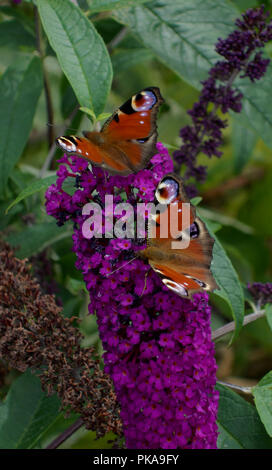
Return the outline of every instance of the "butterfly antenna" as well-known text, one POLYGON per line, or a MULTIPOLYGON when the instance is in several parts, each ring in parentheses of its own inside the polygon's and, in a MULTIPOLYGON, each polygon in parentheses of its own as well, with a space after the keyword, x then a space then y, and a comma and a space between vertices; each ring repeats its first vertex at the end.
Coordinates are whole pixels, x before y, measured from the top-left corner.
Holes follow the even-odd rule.
POLYGON ((129 264, 133 261, 137 259, 137 255, 136 257, 131 258, 128 262, 119 267, 115 270, 108 274, 107 273, 107 277, 108 277, 114 273, 118 271, 124 267, 129 264))

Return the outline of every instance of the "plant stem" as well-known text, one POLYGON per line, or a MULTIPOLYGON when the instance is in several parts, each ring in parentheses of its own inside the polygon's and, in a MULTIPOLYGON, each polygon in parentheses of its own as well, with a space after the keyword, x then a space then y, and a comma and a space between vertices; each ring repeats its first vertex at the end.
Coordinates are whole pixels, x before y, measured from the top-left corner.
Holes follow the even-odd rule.
POLYGON ((42 43, 41 34, 41 25, 38 11, 37 7, 34 7, 35 15, 36 40, 37 45, 37 49, 39 53, 42 63, 43 78, 46 103, 47 113, 48 122, 49 124, 47 132, 48 138, 48 143, 49 149, 53 144, 55 139, 54 132, 54 112, 53 108, 52 97, 50 88, 49 81, 46 69, 44 65, 45 54, 42 43))
POLYGON ((221 381, 222 380, 217 380, 217 383, 221 384, 234 390, 236 390, 242 392, 242 393, 252 395, 252 387, 249 387, 241 386, 227 382, 221 381))
POLYGON ((56 449, 75 432, 81 427, 84 425, 82 418, 78 418, 77 420, 62 433, 47 446, 46 449, 56 449))
MULTIPOLYGON (((212 340, 215 340, 229 333, 230 332, 235 330, 235 323, 236 322, 232 321, 214 331, 212 334, 212 340)), ((243 321, 243 325, 245 325, 258 319, 264 316, 266 311, 262 310, 256 310, 255 312, 245 316, 243 321)))
MULTIPOLYGON (((51 166, 51 164, 55 154, 57 146, 56 145, 54 140, 53 143, 50 148, 46 158, 42 167, 39 174, 39 178, 43 178, 46 172, 51 166)), ((59 135, 62 135, 65 131, 69 124, 73 119, 78 111, 78 106, 76 106, 62 127, 59 132, 59 135)))
POLYGON ((121 42, 126 35, 128 31, 128 29, 127 27, 123 27, 116 35, 107 45, 108 50, 110 54, 114 48, 115 47, 121 42))
POLYGON ((206 191, 202 195, 204 203, 208 203, 214 201, 218 201, 219 198, 225 197, 228 192, 234 191, 238 189, 250 186, 252 184, 258 180, 260 180, 264 177, 265 173, 264 169, 257 167, 247 169, 241 174, 234 177, 215 187, 206 191))

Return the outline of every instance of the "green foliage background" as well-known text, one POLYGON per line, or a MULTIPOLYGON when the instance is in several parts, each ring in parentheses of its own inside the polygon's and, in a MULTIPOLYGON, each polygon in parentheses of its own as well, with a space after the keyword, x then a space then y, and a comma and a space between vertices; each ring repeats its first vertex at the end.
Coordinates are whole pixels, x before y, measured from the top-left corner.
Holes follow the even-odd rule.
MULTIPOLYGON (((149 2, 142 0, 44 0, 24 1, 17 5, 10 1, 0 2, 0 226, 3 236, 16 250, 16 256, 29 258, 45 252, 50 262, 65 316, 80 315, 85 346, 94 345, 102 352, 94 318, 87 315, 88 297, 80 274, 74 267, 75 258, 72 252, 71 227, 58 227, 44 211, 44 190, 55 180, 56 162, 61 153, 52 146, 54 137, 66 132, 74 134, 92 127, 92 122, 103 118, 102 113, 110 113, 131 95, 146 86, 159 86, 166 102, 159 116, 159 139, 172 151, 180 145, 179 129, 190 122, 186 111, 192 107, 209 69, 218 58, 213 46, 219 37, 226 37, 234 28, 234 20, 248 8, 263 3, 270 9, 270 1, 240 0, 233 2, 226 0, 156 0, 149 2), (55 156, 52 166, 46 165, 48 154, 55 156), (77 106, 84 108, 87 113, 80 111, 77 106)), ((207 182, 199 188, 202 199, 198 207, 199 213, 206 221, 211 231, 215 231, 217 241, 214 252, 213 271, 222 290, 210 296, 213 308, 212 325, 214 330, 229 321, 235 319, 236 329, 231 346, 229 336, 217 343, 218 373, 219 378, 254 387, 252 399, 247 400, 220 384, 219 448, 272 448, 272 394, 271 389, 272 349, 271 312, 267 307, 267 319, 263 318, 242 328, 243 315, 257 308, 246 293, 246 304, 244 294, 246 283, 255 281, 266 282, 271 280, 272 219, 271 215, 272 195, 272 68, 271 64, 264 78, 255 84, 244 78, 234 83, 244 94, 242 113, 229 115, 229 126, 225 132, 221 159, 200 156, 199 162, 209 167, 207 182)), ((68 419, 60 412, 58 399, 54 396, 49 398, 41 391, 38 379, 28 372, 20 376, 14 371, 10 371, 0 392, 3 401, 0 407, 0 448, 43 448, 77 418, 73 415, 68 419)), ((93 433, 80 430, 61 446, 71 448, 107 448, 109 435, 97 442, 93 433)), ((272 44, 267 45, 266 54, 272 58, 272 44)))

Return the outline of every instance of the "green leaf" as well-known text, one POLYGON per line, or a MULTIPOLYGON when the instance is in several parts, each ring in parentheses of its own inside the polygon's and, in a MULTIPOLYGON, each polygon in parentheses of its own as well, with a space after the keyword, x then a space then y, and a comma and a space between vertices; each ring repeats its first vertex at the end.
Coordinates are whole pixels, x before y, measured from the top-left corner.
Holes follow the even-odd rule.
POLYGON ((153 54, 150 50, 143 48, 135 48, 133 49, 121 49, 115 52, 112 56, 112 62, 114 73, 118 73, 145 61, 149 60, 153 58, 153 54))
MULTIPOLYGON (((16 199, 12 201, 6 209, 6 214, 14 206, 23 200, 32 195, 43 190, 45 190, 52 184, 56 183, 57 176, 55 174, 39 180, 36 180, 30 184, 20 192, 16 199)), ((62 183, 62 188, 66 190, 70 195, 70 191, 73 191, 75 183, 75 178, 69 177, 62 183)))
POLYGON ((198 206, 202 200, 204 198, 197 196, 195 197, 190 200, 191 204, 195 205, 193 206, 198 206))
POLYGON ((102 112, 110 89, 112 77, 112 70, 111 63, 107 49, 101 37, 96 30, 93 25, 86 17, 78 7, 68 0, 37 0, 37 4, 41 18, 43 26, 48 37, 50 44, 55 51, 62 69, 73 89, 81 106, 91 108, 96 115, 102 112))
POLYGON ((270 303, 265 305, 265 313, 266 319, 271 330, 272 330, 272 303, 271 305, 270 303))
POLYGON ((272 437, 272 370, 265 375, 255 387, 253 387, 253 393, 257 410, 269 436, 272 437))
POLYGON ((223 247, 211 228, 210 222, 205 219, 205 223, 209 232, 215 241, 213 249, 213 257, 211 265, 211 271, 220 289, 215 291, 213 295, 216 295, 225 300, 229 307, 235 322, 235 331, 233 336, 233 340, 237 336, 243 324, 244 312, 244 294, 236 272, 232 265, 232 264, 223 247))
POLYGON ((143 5, 121 9, 113 12, 114 17, 119 21, 129 26, 132 31, 144 44, 147 48, 151 49, 158 58, 190 84, 201 89, 201 80, 206 79, 209 68, 220 58, 213 47, 219 37, 226 37, 234 28, 234 22, 238 14, 236 8, 225 0, 208 0, 204 2, 200 0, 174 0, 167 2, 160 0, 156 0, 143 5))
MULTIPOLYGON (((215 52, 215 44, 219 37, 226 38, 235 28, 235 20, 241 14, 232 3, 225 0, 218 1, 214 0, 174 0, 167 2, 160 0, 155 0, 142 5, 116 10, 113 14, 116 19, 122 23, 128 25, 137 38, 171 69, 191 85, 198 89, 202 88, 201 81, 207 79, 209 69, 222 57, 215 52)), ((263 139, 268 146, 272 147, 272 135, 271 131, 272 119, 272 108, 270 99, 272 84, 272 65, 271 63, 264 77, 257 83, 252 83, 248 77, 235 80, 234 84, 244 95, 242 112, 238 114, 232 113, 234 117, 246 127, 252 130, 263 139)))
POLYGON ((56 182, 56 175, 54 175, 38 180, 36 180, 24 189, 23 189, 12 203, 7 207, 6 212, 7 214, 10 209, 21 201, 30 196, 42 190, 43 190, 47 189, 50 185, 56 182))
POLYGON ((272 205, 272 172, 269 166, 267 164, 264 175, 260 180, 256 180, 248 192, 245 200, 239 211, 239 219, 245 222, 245 223, 254 227, 255 234, 261 238, 267 237, 271 237, 272 233, 272 218, 268 216, 269 209, 272 205))
POLYGON ((0 449, 28 449, 35 448, 40 440, 47 431, 47 430, 57 418, 59 414, 60 402, 56 395, 49 397, 42 391, 39 379, 27 371, 16 380, 12 385, 5 400, 0 406, 0 449))
POLYGON ((111 117, 112 113, 102 113, 97 116, 97 121, 103 120, 105 119, 109 119, 107 118, 111 117))
POLYGON ((28 227, 25 229, 8 236, 6 239, 16 250, 16 256, 22 259, 24 258, 28 258, 33 255, 42 251, 48 246, 64 238, 70 237, 72 232, 65 226, 58 227, 55 221, 46 223, 45 222, 28 227))
POLYGON ((33 20, 30 16, 30 15, 25 12, 23 8, 16 8, 6 5, 1 5, 0 8, 0 14, 2 13, 3 15, 16 19, 22 23, 24 27, 30 31, 34 30, 35 29, 33 20))
POLYGON ((0 195, 4 196, 4 190, 9 176, 15 164, 21 155, 27 141, 32 125, 34 115, 43 84, 41 64, 39 57, 22 56, 11 66, 6 71, 2 76, 0 82, 0 107, 1 111, 0 120, 0 140, 1 144, 0 151, 0 195))
POLYGON ((3 21, 0 25, 0 47, 6 46, 15 48, 28 47, 34 49, 36 46, 35 37, 30 34, 24 27, 20 21, 13 19, 15 20, 3 21))
POLYGON ((95 122, 109 118, 111 115, 111 113, 101 113, 97 116, 96 117, 94 113, 90 108, 84 107, 80 107, 79 110, 85 113, 91 117, 93 121, 94 122, 95 122))
POLYGON ((264 77, 256 83, 252 83, 248 77, 240 79, 235 83, 244 96, 242 101, 243 105, 242 113, 238 115, 233 113, 232 114, 235 118, 236 123, 238 119, 241 124, 250 129, 263 139, 266 144, 272 149, 272 132, 271 134, 272 118, 271 92, 272 84, 272 64, 270 64, 264 77))
POLYGON ((228 227, 233 227, 238 230, 246 234, 250 234, 250 235, 254 233, 254 229, 250 226, 234 218, 213 210, 201 207, 199 210, 201 216, 203 215, 205 218, 209 220, 209 224, 212 220, 212 222, 219 223, 228 227))
POLYGON ((74 111, 78 105, 77 99, 73 90, 65 75, 63 73, 62 75, 60 84, 61 106, 61 111, 62 115, 66 120, 74 111))
POLYGON ((238 119, 235 119, 234 122, 232 133, 233 152, 234 158, 234 167, 235 173, 240 173, 249 160, 252 154, 254 148, 257 141, 257 136, 255 132, 249 128, 240 123, 238 119))
POLYGON ((130 6, 137 5, 147 2, 149 0, 87 0, 88 4, 92 13, 93 12, 107 11, 115 9, 122 8, 130 6))
POLYGON ((218 426, 220 434, 219 435, 217 444, 219 449, 272 449, 272 440, 267 434, 255 408, 236 393, 219 384, 216 387, 220 394, 218 417, 218 426))
POLYGON ((69 277, 68 281, 67 282, 67 286, 66 286, 70 293, 76 296, 80 294, 82 294, 82 292, 88 293, 86 286, 84 281, 69 277))
POLYGON ((93 121, 96 121, 96 116, 93 110, 89 108, 85 107, 80 107, 79 110, 88 115, 92 118, 93 121))

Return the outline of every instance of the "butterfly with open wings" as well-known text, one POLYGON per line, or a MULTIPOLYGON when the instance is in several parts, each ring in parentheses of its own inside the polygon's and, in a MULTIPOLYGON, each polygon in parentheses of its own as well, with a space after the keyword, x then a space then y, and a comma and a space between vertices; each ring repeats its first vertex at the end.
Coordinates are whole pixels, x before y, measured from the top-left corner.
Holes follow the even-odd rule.
POLYGON ((157 132, 156 119, 159 107, 164 101, 157 87, 151 87, 143 90, 134 95, 119 108, 113 114, 105 123, 100 132, 84 132, 84 137, 72 136, 61 136, 56 141, 57 145, 65 151, 69 153, 83 157, 95 165, 99 165, 112 174, 116 173, 122 175, 126 175, 136 172, 145 167, 150 159, 156 152, 157 132))
MULTIPOLYGON (((57 145, 67 153, 80 156, 86 159, 91 163, 102 167, 112 174, 128 175, 146 167, 152 156, 156 153, 157 131, 156 121, 159 107, 164 101, 158 87, 148 87, 135 94, 113 113, 103 126, 100 132, 84 132, 84 137, 72 136, 60 136, 57 140, 57 145)), ((171 290, 183 297, 190 297, 193 293, 204 290, 211 291, 218 288, 210 269, 214 241, 203 222, 196 214, 194 206, 190 204, 190 242, 187 248, 181 250, 172 248, 173 237, 161 238, 158 234, 147 241, 147 248, 138 252, 140 256, 146 259, 150 265, 160 276, 164 284, 171 290)), ((163 177, 157 187, 155 195, 155 202, 166 205, 167 211, 172 203, 179 205, 178 217, 182 218, 182 202, 189 202, 183 187, 182 179, 170 174, 163 177)), ((156 226, 160 227, 160 217, 159 214, 156 218, 156 226)))

